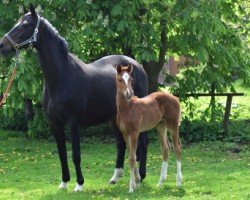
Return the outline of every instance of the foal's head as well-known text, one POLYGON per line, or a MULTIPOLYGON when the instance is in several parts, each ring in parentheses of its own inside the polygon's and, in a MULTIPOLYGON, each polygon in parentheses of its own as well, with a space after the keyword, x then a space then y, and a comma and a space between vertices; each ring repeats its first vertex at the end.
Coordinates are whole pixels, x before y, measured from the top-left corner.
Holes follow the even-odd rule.
POLYGON ((133 66, 130 64, 126 65, 128 66, 123 66, 122 64, 118 64, 117 67, 116 83, 117 87, 117 91, 121 92, 127 100, 131 99, 134 93, 133 94, 132 83, 132 79, 131 74, 133 70, 133 66))
POLYGON ((0 41, 0 54, 5 55, 7 55, 13 52, 18 49, 25 48, 26 48, 31 44, 33 44, 36 40, 37 39, 28 41, 31 37, 35 35, 36 38, 37 33, 35 33, 39 27, 36 27, 38 23, 39 18, 35 10, 33 5, 30 5, 30 12, 27 13, 20 18, 16 24, 0 41), (26 44, 25 40, 26 41, 28 42, 26 44))

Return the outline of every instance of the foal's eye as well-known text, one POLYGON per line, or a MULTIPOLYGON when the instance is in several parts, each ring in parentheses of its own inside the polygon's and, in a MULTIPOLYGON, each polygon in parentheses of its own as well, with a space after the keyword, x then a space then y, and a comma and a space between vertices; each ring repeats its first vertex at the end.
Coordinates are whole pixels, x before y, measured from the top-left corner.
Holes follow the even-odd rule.
POLYGON ((119 79, 119 82, 122 82, 122 79, 119 79))

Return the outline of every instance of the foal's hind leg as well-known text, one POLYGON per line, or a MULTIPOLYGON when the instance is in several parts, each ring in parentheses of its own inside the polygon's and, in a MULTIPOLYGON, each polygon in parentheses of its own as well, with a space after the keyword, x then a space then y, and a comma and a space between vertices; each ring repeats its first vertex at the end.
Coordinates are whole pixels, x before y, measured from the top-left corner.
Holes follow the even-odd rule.
POLYGON ((167 129, 165 123, 161 122, 156 128, 159 135, 160 142, 163 155, 163 160, 162 165, 160 178, 158 184, 159 187, 162 186, 163 182, 166 180, 167 176, 168 164, 169 152, 170 148, 167 136, 167 129))
POLYGON ((177 163, 176 162, 177 168, 176 183, 179 188, 181 185, 182 179, 181 162, 181 155, 182 147, 179 136, 179 128, 177 124, 177 127, 172 129, 171 132, 173 141, 174 149, 176 155, 177 163))

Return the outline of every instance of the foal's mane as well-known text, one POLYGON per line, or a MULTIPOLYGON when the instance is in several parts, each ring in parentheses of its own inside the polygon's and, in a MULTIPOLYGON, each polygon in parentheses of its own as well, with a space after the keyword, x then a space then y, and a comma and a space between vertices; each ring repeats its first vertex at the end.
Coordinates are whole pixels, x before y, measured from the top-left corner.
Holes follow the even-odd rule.
POLYGON ((57 29, 46 19, 42 17, 41 18, 41 22, 43 22, 44 26, 44 27, 43 31, 47 33, 50 39, 52 39, 59 45, 60 45, 61 48, 63 53, 66 54, 68 53, 68 44, 66 40, 62 37, 59 34, 57 29))

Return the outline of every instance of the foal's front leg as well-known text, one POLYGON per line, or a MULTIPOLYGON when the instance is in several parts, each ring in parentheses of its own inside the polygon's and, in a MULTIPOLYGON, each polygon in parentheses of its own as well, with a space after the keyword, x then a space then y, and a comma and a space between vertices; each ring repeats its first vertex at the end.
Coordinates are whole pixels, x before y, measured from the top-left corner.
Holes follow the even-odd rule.
POLYGON ((136 167, 136 152, 138 136, 135 132, 134 134, 130 134, 128 137, 129 155, 129 162, 131 170, 131 175, 129 187, 129 193, 132 193, 136 187, 136 185, 138 181, 138 175, 136 167))

